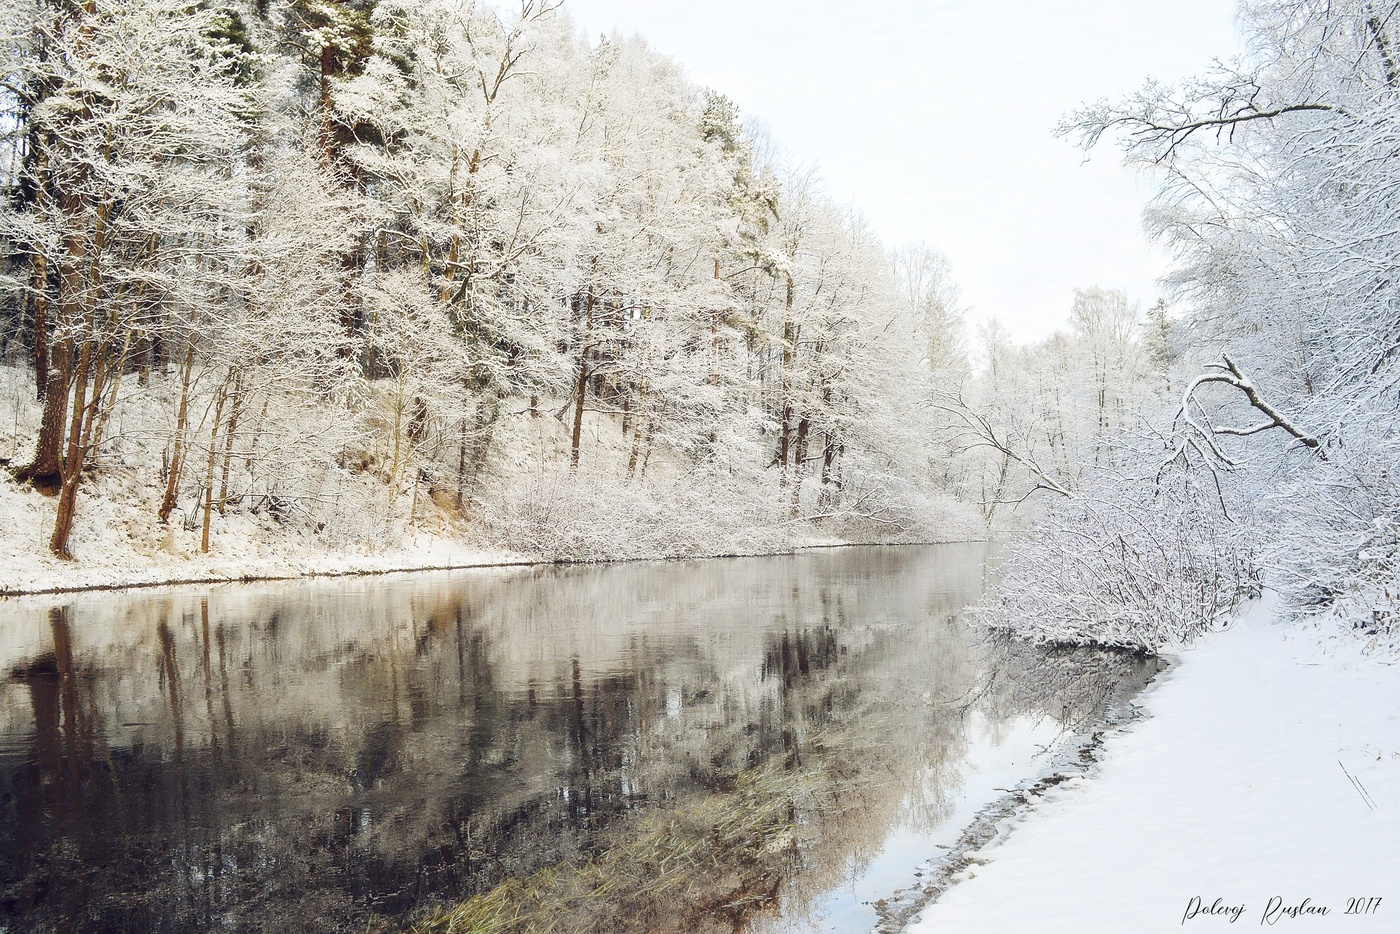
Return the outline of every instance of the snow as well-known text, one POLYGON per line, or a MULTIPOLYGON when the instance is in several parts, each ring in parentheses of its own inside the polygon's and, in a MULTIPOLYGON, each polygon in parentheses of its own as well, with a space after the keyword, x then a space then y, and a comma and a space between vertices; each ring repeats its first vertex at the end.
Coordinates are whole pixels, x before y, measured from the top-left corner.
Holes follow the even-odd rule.
POLYGON ((1146 717, 1108 739, 1099 772, 1091 781, 1058 784, 984 848, 966 878, 925 909, 906 932, 1141 932, 1271 926, 1311 931, 1400 931, 1400 666, 1337 634, 1334 624, 1280 623, 1278 601, 1268 594, 1228 630, 1209 636, 1179 659, 1145 694, 1146 717), (1345 914, 1350 900, 1382 899, 1369 914, 1345 914))
POLYGON ((95 478, 80 497, 73 546, 77 561, 65 562, 49 554, 46 547, 53 520, 53 501, 14 481, 0 469, 0 595, 176 583, 228 581, 433 569, 525 563, 528 556, 454 536, 452 528, 386 527, 378 540, 347 540, 331 545, 292 525, 283 526, 268 517, 233 512, 218 520, 218 533, 210 554, 199 554, 199 531, 176 521, 161 526, 155 518, 156 490, 141 484, 132 471, 110 470, 95 478))

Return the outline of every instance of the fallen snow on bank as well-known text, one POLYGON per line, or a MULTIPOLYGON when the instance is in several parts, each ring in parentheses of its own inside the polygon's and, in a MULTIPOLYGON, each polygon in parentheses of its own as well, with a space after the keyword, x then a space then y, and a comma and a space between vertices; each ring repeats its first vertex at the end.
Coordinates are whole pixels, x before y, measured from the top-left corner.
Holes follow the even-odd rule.
POLYGON ((332 550, 302 532, 280 528, 265 517, 232 514, 220 523, 220 533, 210 554, 199 554, 199 531, 175 522, 163 527, 154 520, 154 505, 134 492, 122 497, 117 478, 103 478, 92 485, 106 495, 81 500, 82 515, 72 541, 78 561, 61 561, 48 553, 46 546, 52 519, 52 501, 19 486, 0 470, 0 595, 177 582, 285 578, 327 574, 360 573, 517 563, 527 557, 502 549, 493 549, 433 532, 399 528, 385 533, 383 543, 363 542, 332 550))
POLYGON ((421 535, 378 553, 324 553, 246 549, 243 553, 160 557, 137 556, 119 552, 108 558, 98 555, 76 563, 62 562, 43 554, 0 555, 0 598, 25 594, 169 584, 288 579, 316 576, 353 575, 495 566, 532 563, 526 556, 480 548, 429 535, 421 535))
POLYGON ((907 929, 910 934, 942 932, 1136 932, 1265 928, 1305 931, 1400 931, 1400 664, 1370 656, 1325 628, 1274 623, 1274 608, 1267 600, 1229 630, 1208 637, 1167 672, 1145 697, 1148 719, 1109 739, 1100 772, 1092 781, 1062 785, 979 855, 979 864, 907 929))

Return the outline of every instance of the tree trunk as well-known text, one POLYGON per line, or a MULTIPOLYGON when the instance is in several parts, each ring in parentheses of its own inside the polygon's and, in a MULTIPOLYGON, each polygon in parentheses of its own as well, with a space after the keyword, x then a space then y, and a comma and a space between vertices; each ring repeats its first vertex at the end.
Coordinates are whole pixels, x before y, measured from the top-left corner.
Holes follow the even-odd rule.
POLYGON ((652 450, 653 442, 653 424, 652 420, 649 416, 644 422, 642 430, 644 438, 644 445, 640 467, 640 477, 644 478, 652 450))
POLYGON ((591 291, 587 295, 585 315, 580 341, 571 440, 571 451, 570 464, 571 468, 577 468, 579 462, 582 424, 589 372, 587 365, 588 342, 591 335, 591 329, 593 309, 593 297, 591 291))
POLYGON ((643 426, 639 423, 633 436, 633 442, 630 451, 628 466, 628 478, 631 479, 635 474, 639 459, 643 437, 645 433, 643 426))
POLYGON ((318 104, 320 120, 318 139, 323 167, 329 169, 336 165, 338 156, 331 83, 331 78, 337 71, 335 54, 337 48, 329 42, 325 42, 320 51, 318 64, 319 68, 318 81, 318 104))
POLYGON ((104 353, 104 368, 101 383, 105 386, 110 378, 110 387, 106 391, 106 397, 100 400, 94 395, 94 403, 97 407, 92 423, 92 436, 89 449, 94 451, 100 449, 111 415, 116 407, 123 374, 129 357, 133 332, 127 331, 123 341, 122 350, 114 362, 108 362, 104 353))
POLYGON ((232 395, 232 406, 227 429, 225 433, 225 446, 217 510, 221 516, 226 515, 226 509, 232 460, 234 456, 234 440, 243 410, 245 402, 242 386, 242 374, 240 371, 235 379, 232 395))
POLYGON ((800 493, 802 484, 803 468, 806 456, 810 426, 810 418, 804 417, 798 421, 794 450, 794 472, 791 493, 790 513, 793 518, 798 517, 800 510, 800 493))
POLYGON ((71 393, 72 407, 68 427, 67 449, 61 469, 61 483, 54 525, 49 547, 53 554, 65 560, 73 560, 68 543, 75 517, 77 493, 86 457, 86 449, 83 441, 85 414, 90 410, 86 400, 88 373, 91 362, 91 344, 85 340, 81 345, 78 362, 74 370, 71 393))
POLYGON ((34 361, 37 398, 44 398, 48 388, 49 354, 47 311, 48 307, 47 290, 47 260, 42 250, 36 250, 32 262, 31 287, 33 322, 32 326, 34 350, 34 361))
POLYGON ((780 468, 780 487, 787 487, 791 441, 791 423, 793 412, 791 393, 791 371, 795 355, 796 330, 791 316, 794 299, 794 281, 789 273, 786 284, 785 307, 783 327, 783 343, 780 378, 780 431, 778 461, 780 468))
POLYGON ((835 504, 835 491, 839 489, 839 485, 833 485, 833 470, 839 449, 834 437, 828 434, 825 438, 822 461, 820 503, 824 509, 829 508, 835 504))
POLYGON ((208 553, 209 549, 211 519, 214 506, 214 477, 218 453, 217 436, 228 394, 226 384, 218 392, 210 431, 206 472, 204 480, 204 496, 201 543, 201 553, 208 553))
MULTIPOLYGON (((718 340, 718 329, 719 311, 711 310, 709 314, 711 338, 711 354, 709 384, 717 385, 719 381, 718 340)), ((715 257, 713 267, 713 278, 717 283, 720 279, 720 259, 715 257)))
POLYGON ((177 502, 179 479, 183 467, 185 438, 187 424, 189 391, 194 357, 194 338, 192 334, 188 340, 187 352, 183 368, 181 394, 178 408, 173 450, 164 496, 158 514, 158 519, 162 524, 166 523, 177 502))
POLYGON ((54 344, 46 377, 44 403, 34 456, 29 464, 17 471, 16 480, 30 483, 39 489, 50 492, 57 491, 61 484, 63 442, 67 428, 68 394, 72 349, 69 341, 63 340, 54 344))
POLYGON ((464 492, 466 476, 468 439, 467 434, 467 422, 464 415, 459 421, 459 444, 457 474, 456 506, 459 513, 464 512, 465 500, 464 492))
POLYGON ((494 389, 488 389, 478 402, 473 421, 467 463, 467 472, 463 482, 466 497, 474 495, 479 478, 484 468, 488 456, 500 410, 500 394, 494 389))
MULTIPOLYGON (((43 399, 49 386, 49 267, 48 258, 41 243, 31 244, 32 250, 30 288, 25 301, 32 311, 33 355, 35 371, 36 397, 43 399)), ((31 175, 33 182, 31 196, 38 216, 43 217, 50 203, 47 151, 32 121, 26 133, 28 154, 33 158, 31 175)))
POLYGON ((405 394, 406 372, 401 367, 395 399, 391 463, 387 479, 389 491, 389 503, 391 507, 397 495, 397 484, 403 446, 403 416, 406 403, 405 394))

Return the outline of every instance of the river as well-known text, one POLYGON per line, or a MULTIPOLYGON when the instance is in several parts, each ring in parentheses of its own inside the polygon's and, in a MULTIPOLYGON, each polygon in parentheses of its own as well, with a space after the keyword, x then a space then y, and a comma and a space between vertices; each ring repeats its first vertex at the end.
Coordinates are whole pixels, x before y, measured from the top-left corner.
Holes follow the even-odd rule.
POLYGON ((497 569, 0 600, 0 931, 393 931, 418 921, 424 930, 756 932, 762 934, 868 931, 877 921, 875 901, 914 881, 915 867, 952 842, 977 809, 1043 766, 1045 748, 1087 726, 1146 680, 1146 663, 1118 656, 1040 652, 981 640, 959 615, 984 589, 989 548, 979 545, 839 548, 778 557, 497 569))

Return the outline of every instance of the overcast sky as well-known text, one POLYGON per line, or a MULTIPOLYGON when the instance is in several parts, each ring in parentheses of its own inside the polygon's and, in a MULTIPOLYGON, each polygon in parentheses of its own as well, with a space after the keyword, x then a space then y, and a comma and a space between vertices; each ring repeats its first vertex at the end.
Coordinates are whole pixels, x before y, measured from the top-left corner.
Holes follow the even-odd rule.
POLYGON ((775 140, 800 162, 816 164, 833 197, 859 206, 890 245, 923 239, 948 255, 966 303, 978 316, 995 315, 1019 337, 1038 338, 1065 324, 1074 288, 1095 285, 1125 289, 1145 306, 1159 297, 1155 282, 1166 262, 1141 233, 1140 213, 1151 186, 1120 167, 1117 152, 1105 147, 1086 165, 1079 150, 1050 134, 1056 120, 1083 102, 1135 91, 1147 77, 1176 81, 1236 52, 1233 0, 867 0, 567 0, 565 6, 588 32, 640 35, 654 48, 677 59, 695 80, 731 96, 746 115, 764 121, 775 140))

